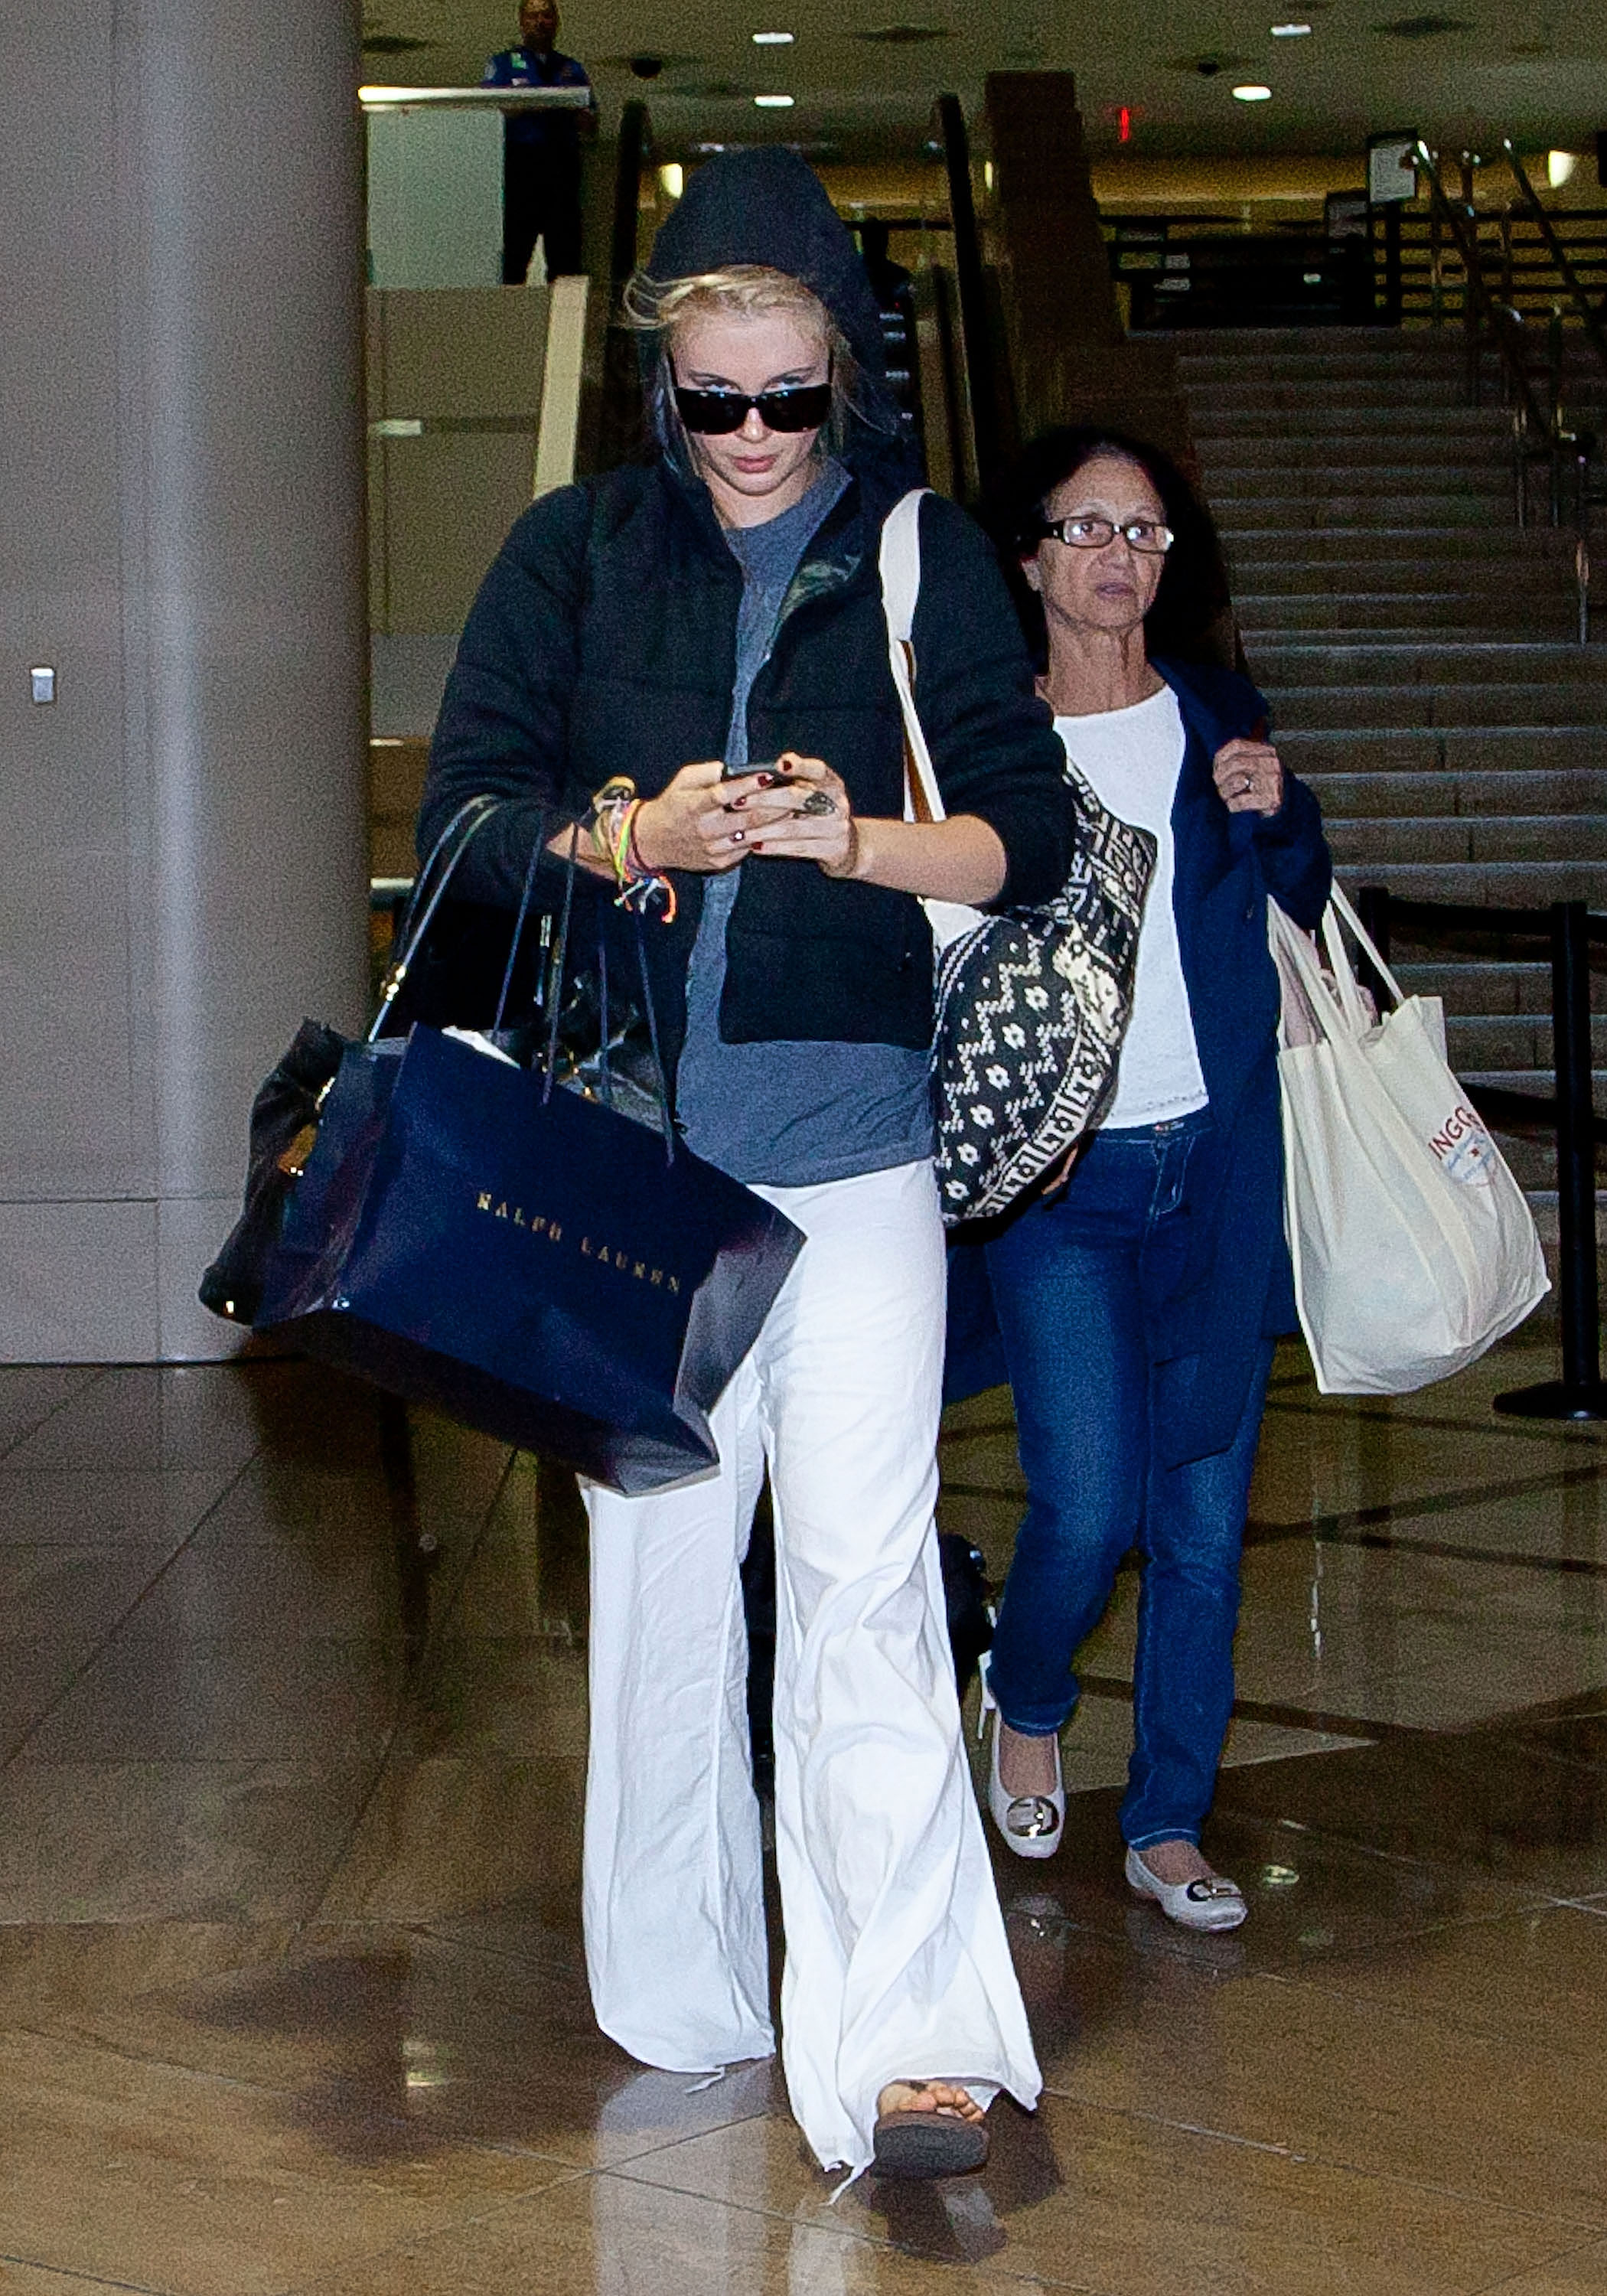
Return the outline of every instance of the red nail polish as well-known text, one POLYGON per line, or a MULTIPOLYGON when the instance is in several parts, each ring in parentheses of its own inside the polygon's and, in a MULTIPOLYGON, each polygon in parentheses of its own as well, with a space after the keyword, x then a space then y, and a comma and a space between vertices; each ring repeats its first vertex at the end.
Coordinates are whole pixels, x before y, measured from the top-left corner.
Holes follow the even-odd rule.
POLYGON ((744 795, 733 800, 731 806, 728 809, 733 810, 740 809, 745 806, 748 800, 744 795))

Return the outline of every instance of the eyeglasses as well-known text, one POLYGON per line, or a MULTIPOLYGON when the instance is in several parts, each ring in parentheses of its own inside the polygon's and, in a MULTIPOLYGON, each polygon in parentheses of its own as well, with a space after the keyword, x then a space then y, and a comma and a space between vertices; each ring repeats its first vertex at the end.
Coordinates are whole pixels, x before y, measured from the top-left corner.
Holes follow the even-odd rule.
POLYGON ((776 433, 795 433, 822 428, 832 412, 832 385, 829 379, 826 382, 749 395, 726 390, 693 390, 674 384, 674 398, 682 422, 688 432, 704 435, 730 435, 742 428, 750 411, 756 411, 766 429, 776 433))
POLYGON ((1039 532, 1043 538, 1055 538, 1074 548, 1095 550, 1105 548, 1119 535, 1135 551, 1143 554, 1165 554, 1176 539, 1173 531, 1163 524, 1136 519, 1119 525, 1104 517, 1083 516, 1040 522, 1039 532))

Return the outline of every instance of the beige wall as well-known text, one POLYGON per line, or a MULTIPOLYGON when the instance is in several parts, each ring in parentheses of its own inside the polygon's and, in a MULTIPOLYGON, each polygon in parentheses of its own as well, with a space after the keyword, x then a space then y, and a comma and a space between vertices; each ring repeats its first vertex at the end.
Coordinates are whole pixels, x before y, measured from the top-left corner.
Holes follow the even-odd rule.
POLYGON ((530 500, 541 412, 550 293, 545 288, 368 291, 370 626, 386 634, 447 633, 459 629, 484 573, 516 517, 530 500), (420 436, 375 437, 374 424, 421 422, 420 436))

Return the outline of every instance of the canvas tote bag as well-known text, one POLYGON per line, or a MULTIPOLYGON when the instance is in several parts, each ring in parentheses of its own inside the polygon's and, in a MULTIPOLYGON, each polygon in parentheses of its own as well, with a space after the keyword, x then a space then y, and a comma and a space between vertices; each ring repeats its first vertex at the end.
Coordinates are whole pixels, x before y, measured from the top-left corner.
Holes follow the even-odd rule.
POLYGON ((1407 1393, 1464 1368, 1528 1315, 1549 1287, 1534 1221, 1522 1193, 1447 1062, 1441 1000, 1404 996, 1338 886, 1322 923, 1325 968, 1308 938, 1269 902, 1269 939, 1282 982, 1283 1005, 1279 1058, 1285 1156, 1285 1219, 1300 1321, 1323 1393, 1407 1393), (1368 955, 1395 1003, 1382 1020, 1374 1019, 1355 978, 1341 935, 1341 920, 1368 955))

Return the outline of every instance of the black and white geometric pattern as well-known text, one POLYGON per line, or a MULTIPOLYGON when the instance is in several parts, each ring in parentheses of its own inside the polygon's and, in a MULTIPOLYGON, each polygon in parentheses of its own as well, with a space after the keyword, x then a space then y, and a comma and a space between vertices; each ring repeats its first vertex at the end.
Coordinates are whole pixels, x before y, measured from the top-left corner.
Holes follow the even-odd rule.
POLYGON ((932 1071, 943 1222, 950 1226, 1001 1212, 1072 1145, 1093 1120, 1109 1092, 1130 1008, 1143 903, 1156 857, 1155 839, 1104 809, 1082 775, 1069 770, 1082 819, 1072 872, 1058 896, 1044 905, 994 915, 948 946, 940 961, 932 1071))

